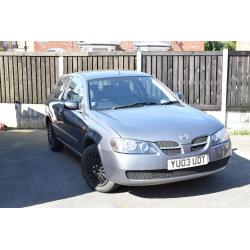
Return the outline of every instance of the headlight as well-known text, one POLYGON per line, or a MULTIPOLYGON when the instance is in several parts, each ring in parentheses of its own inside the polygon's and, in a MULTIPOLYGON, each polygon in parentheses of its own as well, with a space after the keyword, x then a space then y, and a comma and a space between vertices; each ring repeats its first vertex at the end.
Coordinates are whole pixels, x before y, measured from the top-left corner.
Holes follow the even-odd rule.
POLYGON ((152 143, 136 140, 126 139, 118 138, 115 138, 111 139, 111 146, 113 150, 120 153, 131 154, 155 154, 157 153, 157 149, 155 147, 152 143))
POLYGON ((215 133, 216 134, 211 135, 212 146, 213 145, 215 145, 225 142, 230 139, 229 134, 226 128, 222 128, 222 129, 215 133))

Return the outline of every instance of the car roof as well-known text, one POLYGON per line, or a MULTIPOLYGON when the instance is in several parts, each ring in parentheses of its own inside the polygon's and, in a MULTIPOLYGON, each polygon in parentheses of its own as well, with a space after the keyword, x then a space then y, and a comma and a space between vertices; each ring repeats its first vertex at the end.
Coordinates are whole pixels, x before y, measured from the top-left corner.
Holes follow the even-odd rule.
POLYGON ((136 76, 150 76, 150 75, 143 72, 136 71, 132 71, 114 70, 105 70, 101 71, 94 71, 78 72, 78 74, 81 74, 86 80, 90 80, 106 78, 119 77, 136 76))

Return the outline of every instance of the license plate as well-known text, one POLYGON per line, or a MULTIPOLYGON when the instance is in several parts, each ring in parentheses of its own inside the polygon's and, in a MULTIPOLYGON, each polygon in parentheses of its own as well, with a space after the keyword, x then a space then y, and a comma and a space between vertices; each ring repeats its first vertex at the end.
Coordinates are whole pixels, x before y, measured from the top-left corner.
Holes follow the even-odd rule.
POLYGON ((204 165, 208 164, 209 160, 209 159, 208 155, 200 155, 202 156, 198 156, 185 158, 178 159, 168 160, 167 165, 167 169, 170 170, 176 170, 178 169, 189 168, 204 165))

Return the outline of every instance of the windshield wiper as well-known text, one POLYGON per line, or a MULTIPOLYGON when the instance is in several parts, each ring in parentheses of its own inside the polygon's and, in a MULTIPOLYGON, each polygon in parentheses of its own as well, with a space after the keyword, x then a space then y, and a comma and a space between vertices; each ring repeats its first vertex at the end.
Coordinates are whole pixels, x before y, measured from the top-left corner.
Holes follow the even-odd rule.
POLYGON ((136 102, 138 103, 128 104, 130 105, 116 106, 112 108, 115 109, 120 109, 125 108, 136 107, 140 107, 148 105, 157 105, 157 103, 153 102, 136 102))
POLYGON ((167 101, 163 103, 160 104, 162 105, 168 105, 172 104, 179 103, 176 99, 175 101, 167 101))

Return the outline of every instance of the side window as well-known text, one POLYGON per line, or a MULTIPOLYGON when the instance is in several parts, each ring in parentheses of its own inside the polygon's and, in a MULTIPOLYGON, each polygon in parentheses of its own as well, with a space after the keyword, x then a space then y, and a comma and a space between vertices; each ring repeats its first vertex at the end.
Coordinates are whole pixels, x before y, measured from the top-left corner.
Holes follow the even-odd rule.
POLYGON ((55 87, 54 92, 54 97, 60 99, 63 92, 67 86, 68 83, 70 79, 71 78, 67 76, 65 77, 58 81, 58 82, 55 87))
POLYGON ((58 98, 62 92, 63 90, 63 84, 61 80, 56 84, 56 85, 53 92, 55 98, 58 98))
POLYGON ((83 97, 84 92, 83 83, 83 82, 81 78, 77 76, 73 76, 73 78, 70 82, 65 94, 64 97, 66 101, 76 101, 81 102, 83 97))

